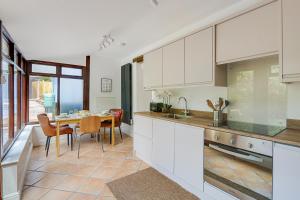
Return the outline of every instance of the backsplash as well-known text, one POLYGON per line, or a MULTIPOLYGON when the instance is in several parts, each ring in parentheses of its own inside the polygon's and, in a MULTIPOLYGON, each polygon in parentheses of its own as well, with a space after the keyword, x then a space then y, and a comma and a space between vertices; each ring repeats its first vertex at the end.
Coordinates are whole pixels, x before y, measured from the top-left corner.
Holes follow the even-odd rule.
POLYGON ((239 121, 262 124, 286 126, 287 110, 287 85, 280 82, 280 70, 278 56, 270 56, 268 57, 252 60, 233 63, 228 65, 228 100, 230 101, 230 105, 228 109, 228 119, 234 121, 239 121))

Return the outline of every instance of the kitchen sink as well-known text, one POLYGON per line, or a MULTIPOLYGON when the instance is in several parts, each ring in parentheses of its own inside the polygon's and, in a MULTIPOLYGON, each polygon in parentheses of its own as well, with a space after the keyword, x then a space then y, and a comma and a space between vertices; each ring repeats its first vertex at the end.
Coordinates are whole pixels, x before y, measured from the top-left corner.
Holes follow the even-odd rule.
POLYGON ((188 116, 177 114, 166 114, 164 115, 163 116, 163 117, 175 119, 187 119, 192 118, 192 116, 188 116))

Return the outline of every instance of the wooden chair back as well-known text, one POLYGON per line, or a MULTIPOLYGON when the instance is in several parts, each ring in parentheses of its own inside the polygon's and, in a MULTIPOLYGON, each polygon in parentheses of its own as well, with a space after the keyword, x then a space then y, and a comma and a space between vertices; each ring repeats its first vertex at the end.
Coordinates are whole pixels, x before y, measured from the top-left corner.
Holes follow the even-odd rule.
POLYGON ((101 118, 97 116, 87 116, 89 117, 85 117, 80 120, 80 132, 83 133, 95 133, 99 132, 101 125, 101 118))
POLYGON ((46 136, 51 136, 55 135, 56 131, 55 127, 54 126, 50 124, 50 121, 47 115, 48 114, 42 113, 44 114, 39 114, 37 117, 41 127, 43 131, 46 136))

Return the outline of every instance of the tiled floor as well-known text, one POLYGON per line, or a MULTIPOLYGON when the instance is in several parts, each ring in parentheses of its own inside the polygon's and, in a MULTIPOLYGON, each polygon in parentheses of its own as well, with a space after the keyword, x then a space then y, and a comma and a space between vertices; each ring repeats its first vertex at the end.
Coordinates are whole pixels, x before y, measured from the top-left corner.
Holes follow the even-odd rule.
POLYGON ((77 157, 77 142, 72 152, 65 143, 61 144, 61 156, 56 159, 55 144, 51 144, 48 157, 45 157, 45 151, 43 146, 34 148, 31 159, 25 182, 22 199, 25 200, 113 200, 115 199, 106 184, 111 181, 149 167, 133 155, 133 139, 125 135, 122 143, 118 137, 118 144, 112 147, 106 139, 104 147, 105 153, 100 148, 100 144, 96 142, 88 135, 82 137, 80 156, 79 160, 77 157))

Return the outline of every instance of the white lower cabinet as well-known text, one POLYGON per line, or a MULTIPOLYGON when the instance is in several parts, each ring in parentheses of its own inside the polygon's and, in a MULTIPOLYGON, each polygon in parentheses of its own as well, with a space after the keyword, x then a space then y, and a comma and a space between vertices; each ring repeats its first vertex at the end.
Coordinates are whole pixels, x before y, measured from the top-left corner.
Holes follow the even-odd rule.
POLYGON ((169 173, 173 173, 174 163, 174 135, 175 123, 167 121, 155 119, 153 121, 153 140, 152 161, 154 165, 162 170, 166 171, 169 173))
POLYGON ((134 137, 134 149, 136 153, 137 157, 138 157, 147 163, 151 164, 152 146, 152 139, 150 139, 146 137, 142 136, 138 134, 135 134, 134 137))
POLYGON ((203 163, 204 129, 202 128, 195 127, 179 124, 175 124, 175 160, 174 173, 176 177, 178 177, 191 186, 197 189, 197 191, 203 191, 203 163))
POLYGON ((300 148, 292 146, 275 143, 274 145, 273 164, 273 200, 295 200, 300 198, 300 186, 299 188, 300 182, 300 148))

